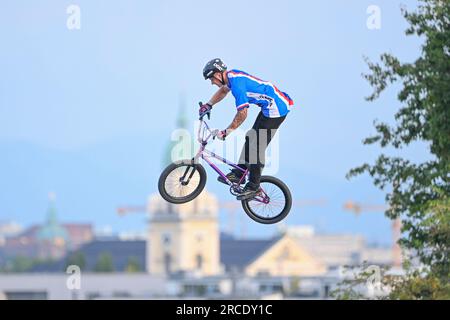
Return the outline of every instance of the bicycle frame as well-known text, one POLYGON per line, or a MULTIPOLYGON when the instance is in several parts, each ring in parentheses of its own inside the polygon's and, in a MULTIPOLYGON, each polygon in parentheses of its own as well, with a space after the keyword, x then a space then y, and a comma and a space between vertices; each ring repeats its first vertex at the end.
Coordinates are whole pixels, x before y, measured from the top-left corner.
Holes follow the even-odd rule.
MULTIPOLYGON (((233 184, 219 168, 212 162, 210 158, 215 158, 223 163, 228 165, 243 172, 242 177, 237 185, 240 185, 247 175, 248 175, 249 171, 248 169, 243 169, 237 165, 218 155, 205 148, 211 138, 214 139, 217 135, 217 131, 212 131, 209 127, 205 120, 201 119, 200 118, 200 122, 197 135, 197 139, 200 144, 200 148, 196 155, 193 157, 194 162, 198 162, 198 159, 201 158, 207 163, 226 181, 229 186, 233 186, 233 184)), ((265 203, 269 203, 270 199, 261 187, 261 191, 264 196, 260 197, 255 197, 254 200, 265 203)))
POLYGON ((197 139, 200 144, 200 148, 193 160, 197 162, 200 157, 211 166, 218 174, 224 178, 228 185, 234 185, 226 176, 209 158, 214 158, 234 168, 239 170, 244 173, 239 183, 243 182, 242 181, 248 173, 248 168, 246 171, 237 165, 218 155, 211 151, 206 149, 206 144, 207 146, 209 140, 216 137, 216 132, 212 131, 209 127, 205 120, 201 119, 200 122, 197 135, 197 139))

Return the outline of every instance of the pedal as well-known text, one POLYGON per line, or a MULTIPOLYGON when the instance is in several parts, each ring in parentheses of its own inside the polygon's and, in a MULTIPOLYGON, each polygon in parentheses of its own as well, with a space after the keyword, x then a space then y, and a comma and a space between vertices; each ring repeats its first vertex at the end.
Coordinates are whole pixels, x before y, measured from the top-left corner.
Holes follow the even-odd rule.
POLYGON ((248 200, 254 199, 258 194, 253 194, 255 195, 237 195, 236 199, 239 201, 248 200))
MULTIPOLYGON (((228 184, 225 179, 221 176, 220 176, 216 179, 220 182, 226 184, 228 184)), ((241 181, 241 184, 245 184, 246 181, 245 178, 241 181)), ((230 180, 233 184, 236 184, 240 181, 236 181, 230 180)))

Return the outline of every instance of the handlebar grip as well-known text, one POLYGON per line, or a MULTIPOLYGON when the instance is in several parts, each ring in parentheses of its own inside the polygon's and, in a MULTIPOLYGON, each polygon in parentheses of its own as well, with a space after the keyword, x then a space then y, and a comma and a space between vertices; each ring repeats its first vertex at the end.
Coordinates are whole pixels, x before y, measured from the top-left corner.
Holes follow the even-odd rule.
MULTIPOLYGON (((201 108, 203 104, 201 101, 198 103, 200 108, 201 108)), ((199 120, 202 120, 204 115, 201 115, 199 118, 199 120)))
MULTIPOLYGON (((210 111, 206 113, 199 117, 199 120, 202 120, 205 114, 206 115, 208 116, 208 120, 210 120, 210 111)), ((201 106, 202 108, 203 104, 200 100, 199 105, 200 108, 201 106)))

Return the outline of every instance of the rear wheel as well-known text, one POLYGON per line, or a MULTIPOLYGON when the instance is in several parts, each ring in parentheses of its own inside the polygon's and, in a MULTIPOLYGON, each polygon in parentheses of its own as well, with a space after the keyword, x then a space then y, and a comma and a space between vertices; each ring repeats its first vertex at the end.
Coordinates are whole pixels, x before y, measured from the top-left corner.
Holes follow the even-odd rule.
POLYGON ((179 204, 185 203, 193 200, 202 192, 205 186, 207 178, 206 172, 204 168, 201 164, 195 163, 191 160, 182 160, 173 163, 166 167, 159 178, 158 187, 160 193, 163 198, 170 203, 179 204))
POLYGON ((289 188, 280 180, 271 176, 261 176, 260 193, 254 198, 250 200, 242 200, 242 207, 248 216, 255 221, 264 224, 274 224, 284 219, 290 212, 292 205, 292 197, 289 188))

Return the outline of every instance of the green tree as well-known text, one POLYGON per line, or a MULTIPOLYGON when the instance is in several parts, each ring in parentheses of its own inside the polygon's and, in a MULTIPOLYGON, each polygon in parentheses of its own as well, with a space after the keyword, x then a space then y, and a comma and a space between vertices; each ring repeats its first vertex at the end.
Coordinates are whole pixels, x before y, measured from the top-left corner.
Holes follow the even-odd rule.
POLYGON ((96 272, 113 272, 114 270, 114 266, 111 254, 107 252, 104 252, 99 255, 98 259, 94 268, 95 273, 96 272))
POLYGON ((34 264, 34 259, 29 257, 23 256, 17 256, 12 259, 8 269, 9 272, 17 273, 30 271, 32 268, 34 264))
POLYGON ((71 253, 66 262, 65 270, 68 266, 73 265, 77 265, 82 271, 86 266, 86 260, 85 255, 84 253, 80 251, 76 251, 76 252, 71 253))
POLYGON ((414 252, 425 268, 419 272, 412 272, 402 280, 393 282, 393 298, 426 299, 436 298, 436 290, 442 293, 439 297, 450 298, 450 294, 442 294, 448 289, 450 243, 449 221, 450 207, 448 198, 450 189, 450 0, 421 0, 418 8, 415 12, 401 11, 410 25, 405 34, 420 36, 423 42, 420 55, 413 63, 403 63, 391 54, 382 54, 380 63, 373 63, 367 60, 370 71, 365 77, 374 89, 373 94, 366 99, 372 101, 378 98, 381 92, 390 84, 399 83, 401 87, 398 98, 402 105, 395 115, 396 125, 375 122, 376 135, 364 140, 364 144, 379 143, 382 148, 389 147, 401 149, 416 141, 425 142, 432 156, 430 160, 422 163, 415 163, 399 156, 380 155, 373 165, 365 164, 348 172, 348 178, 364 173, 369 173, 377 187, 387 191, 386 199, 390 205, 385 214, 392 219, 401 217, 403 226, 400 244, 410 252, 414 252), (410 292, 402 296, 401 292, 410 292))
POLYGON ((16 273, 29 272, 33 270, 33 268, 43 266, 49 266, 56 261, 50 258, 36 258, 24 256, 14 256, 6 261, 4 265, 0 267, 0 272, 5 273, 16 273))
POLYGON ((288 293, 291 295, 297 295, 299 292, 301 287, 300 282, 300 277, 296 276, 295 276, 291 278, 289 282, 289 286, 288 293))
POLYGON ((132 256, 133 257, 129 257, 127 265, 125 269, 126 272, 130 273, 134 273, 142 271, 139 261, 136 257, 132 256))

